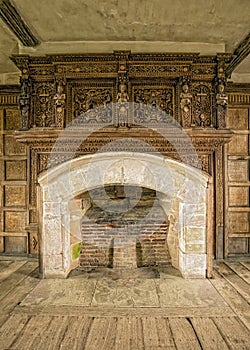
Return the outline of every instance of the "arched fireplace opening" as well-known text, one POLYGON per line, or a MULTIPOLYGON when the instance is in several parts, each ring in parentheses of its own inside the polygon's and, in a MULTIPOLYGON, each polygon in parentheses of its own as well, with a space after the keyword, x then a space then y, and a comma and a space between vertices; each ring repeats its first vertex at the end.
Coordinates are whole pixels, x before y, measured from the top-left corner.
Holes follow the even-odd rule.
POLYGON ((134 268, 158 266, 170 264, 171 260, 167 242, 168 224, 168 215, 163 208, 160 197, 154 190, 145 187, 122 185, 107 185, 103 188, 95 188, 80 195, 76 199, 84 212, 81 222, 81 230, 82 244, 79 259, 79 264, 81 268, 87 270, 91 268, 102 267, 129 269, 134 268))
MULTIPOLYGON (((40 268, 41 276, 45 278, 61 277, 66 278, 70 271, 79 265, 80 256, 84 253, 82 234, 80 229, 84 214, 88 213, 91 218, 94 213, 97 217, 101 212, 92 206, 90 198, 81 198, 81 194, 98 192, 102 188, 106 197, 112 203, 120 201, 123 206, 128 204, 125 196, 126 188, 132 193, 137 189, 149 190, 157 195, 158 201, 154 201, 154 205, 149 207, 149 212, 142 221, 148 218, 157 224, 157 216, 164 211, 167 215, 163 217, 167 223, 163 230, 168 226, 167 243, 171 264, 181 272, 184 277, 191 278, 205 278, 212 260, 211 247, 213 243, 211 236, 212 208, 209 198, 209 176, 201 171, 171 159, 148 154, 125 152, 107 152, 97 155, 83 156, 69 161, 49 170, 39 177, 38 197, 40 248, 40 268), (104 188, 111 190, 109 196, 104 188), (112 201, 111 196, 117 196, 112 201)), ((122 264, 119 260, 119 255, 114 257, 114 253, 128 246, 129 242, 121 242, 120 238, 128 237, 124 233, 126 225, 120 223, 117 228, 123 230, 123 235, 110 234, 107 241, 109 245, 112 237, 113 258, 109 260, 108 264, 122 264)), ((105 223, 105 235, 115 229, 113 221, 108 219, 105 223)), ((102 195, 99 201, 100 207, 106 203, 102 195)), ((138 240, 133 236, 134 244, 135 246, 138 240)), ((86 233, 86 238, 90 239, 91 235, 86 233)), ((138 266, 137 252, 135 248, 136 260, 138 266)), ((114 209, 122 206, 113 205, 114 209)), ((89 230, 93 230, 93 222, 89 230)), ((150 258, 146 263, 150 264, 150 258)))

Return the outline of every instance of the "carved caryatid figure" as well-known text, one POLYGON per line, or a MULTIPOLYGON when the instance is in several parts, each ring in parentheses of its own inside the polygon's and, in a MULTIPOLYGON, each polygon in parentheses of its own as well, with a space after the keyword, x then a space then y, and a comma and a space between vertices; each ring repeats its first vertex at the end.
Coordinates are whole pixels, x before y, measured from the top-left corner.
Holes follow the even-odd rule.
POLYGON ((28 81, 24 80, 23 79, 21 89, 21 93, 19 99, 19 107, 21 115, 21 129, 19 130, 28 130, 29 126, 29 121, 30 101, 30 96, 28 90, 29 90, 28 81))
POLYGON ((59 128, 63 128, 64 121, 64 117, 65 105, 66 96, 64 92, 63 86, 61 82, 58 83, 57 92, 54 97, 55 113, 55 126, 59 128))
POLYGON ((221 82, 218 86, 217 91, 216 97, 217 111, 217 124, 219 129, 222 129, 226 127, 226 123, 225 121, 227 106, 228 102, 228 98, 226 94, 224 92, 224 86, 221 82))
POLYGON ((118 126, 128 126, 128 106, 129 96, 127 92, 127 87, 125 83, 121 83, 119 86, 119 91, 117 95, 118 109, 118 126))
POLYGON ((180 94, 180 104, 182 116, 182 119, 183 127, 190 127, 191 125, 191 117, 192 109, 191 111, 192 99, 192 95, 189 91, 189 87, 187 83, 184 83, 182 87, 182 91, 180 94))

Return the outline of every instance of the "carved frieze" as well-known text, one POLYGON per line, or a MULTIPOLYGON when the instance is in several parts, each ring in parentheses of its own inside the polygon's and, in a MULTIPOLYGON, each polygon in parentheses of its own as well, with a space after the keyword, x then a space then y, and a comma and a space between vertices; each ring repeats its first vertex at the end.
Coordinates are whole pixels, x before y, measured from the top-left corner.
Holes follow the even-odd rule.
POLYGON ((155 64, 150 64, 140 63, 142 64, 135 63, 129 67, 129 74, 132 76, 140 76, 144 77, 151 76, 178 76, 183 74, 188 71, 188 66, 178 65, 173 66, 172 64, 165 65, 163 64, 159 65, 155 64))
POLYGON ((66 65, 60 64, 56 65, 56 72, 67 76, 70 75, 78 76, 78 77, 82 75, 105 75, 115 73, 117 68, 116 63, 116 62, 105 64, 97 62, 80 62, 70 65, 66 65))

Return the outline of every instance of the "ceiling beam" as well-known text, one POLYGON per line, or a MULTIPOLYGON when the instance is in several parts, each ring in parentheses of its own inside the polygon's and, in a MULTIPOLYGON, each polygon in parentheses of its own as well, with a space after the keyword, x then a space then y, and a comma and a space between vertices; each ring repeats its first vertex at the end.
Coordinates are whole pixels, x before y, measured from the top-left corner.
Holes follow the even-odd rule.
POLYGON ((24 46, 29 47, 33 47, 37 46, 40 42, 32 32, 26 23, 10 0, 1 0, 0 3, 0 16, 10 29, 21 42, 24 46))
POLYGON ((235 50, 231 61, 228 66, 226 70, 226 74, 229 78, 230 77, 235 68, 250 54, 250 33, 249 33, 238 46, 235 50))

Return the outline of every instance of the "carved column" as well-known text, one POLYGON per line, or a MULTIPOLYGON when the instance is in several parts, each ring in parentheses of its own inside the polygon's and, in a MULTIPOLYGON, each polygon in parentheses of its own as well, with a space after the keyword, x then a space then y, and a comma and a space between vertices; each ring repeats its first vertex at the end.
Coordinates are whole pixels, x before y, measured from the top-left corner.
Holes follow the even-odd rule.
POLYGON ((54 96, 54 108, 55 118, 54 123, 57 128, 62 129, 64 126, 65 113, 66 95, 64 92, 64 85, 61 79, 57 84, 56 94, 54 96))
POLYGON ((190 83, 187 79, 183 79, 182 83, 181 81, 181 86, 182 90, 180 94, 180 102, 182 121, 182 126, 185 128, 191 128, 189 127, 193 126, 192 119, 192 94, 190 91, 190 83))
POLYGON ((20 130, 24 131, 29 129, 30 119, 30 88, 31 84, 29 79, 27 78, 22 78, 20 79, 21 87, 21 93, 19 97, 19 106, 21 117, 21 128, 20 130))
POLYGON ((118 127, 129 127, 131 123, 130 118, 129 108, 129 104, 130 96, 129 98, 128 88, 129 84, 127 70, 127 62, 126 62, 128 53, 124 55, 118 56, 119 61, 118 64, 117 92, 118 91, 116 98, 117 103, 115 117, 115 126, 118 127))

